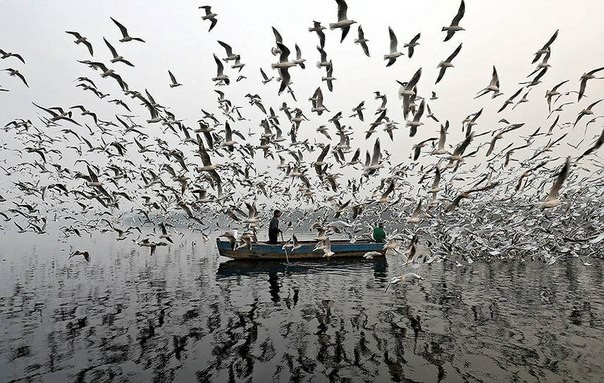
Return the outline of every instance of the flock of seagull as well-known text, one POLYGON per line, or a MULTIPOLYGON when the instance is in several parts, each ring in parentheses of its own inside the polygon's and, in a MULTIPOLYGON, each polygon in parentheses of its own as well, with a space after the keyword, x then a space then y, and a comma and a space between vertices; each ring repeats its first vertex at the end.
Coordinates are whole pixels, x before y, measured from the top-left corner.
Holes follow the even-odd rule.
MULTIPOLYGON (((438 98, 435 88, 425 95, 417 88, 423 72, 420 67, 408 81, 399 81, 400 111, 386 108, 388 95, 379 91, 353 108, 351 113, 330 111, 325 105, 334 90, 334 63, 325 50, 326 30, 340 30, 339 43, 344 44, 353 24, 358 24, 354 44, 361 45, 363 55, 370 57, 369 41, 359 22, 349 19, 346 1, 336 0, 337 20, 325 26, 315 20, 307 32, 317 34, 318 67, 325 70, 308 102, 297 100, 293 87, 294 69, 306 69, 301 47, 288 45, 275 27, 271 51, 277 61, 260 66, 261 82, 250 84, 250 90, 279 81, 277 93, 281 106, 271 105, 258 94, 246 94, 250 109, 227 96, 229 87, 247 87, 250 68, 228 42, 218 41, 225 54, 213 53, 217 75, 211 78, 217 98, 215 107, 205 106, 193 127, 189 125, 156 100, 148 89, 136 90, 118 72, 119 65, 135 66, 118 52, 127 53, 129 43, 146 43, 141 37, 133 37, 123 24, 111 17, 121 34, 120 45, 102 38, 112 57, 108 63, 95 60, 95 46, 82 32, 66 31, 91 59, 78 60, 93 76, 78 76, 76 87, 117 109, 111 120, 103 120, 85 105, 45 106, 34 103, 40 114, 34 118, 16 118, 4 125, 1 142, 3 181, 0 187, 1 230, 46 234, 47 222, 56 221, 65 237, 100 231, 115 232, 117 240, 130 239, 154 252, 157 247, 168 245, 178 234, 177 226, 187 226, 207 239, 213 234, 230 237, 237 246, 253 246, 258 229, 265 230, 272 209, 281 208, 292 216, 286 227, 295 232, 317 230, 318 249, 330 256, 329 236, 347 234, 351 241, 370 237, 371 225, 382 219, 391 233, 385 246, 387 253, 401 256, 407 266, 444 261, 467 265, 477 259, 539 259, 549 264, 566 255, 581 257, 587 266, 591 257, 601 257, 604 209, 601 205, 604 165, 598 156, 604 133, 588 134, 601 115, 595 115, 602 99, 594 100, 579 111, 574 121, 560 121, 562 111, 590 96, 588 85, 604 68, 596 68, 581 75, 576 89, 568 78, 545 92, 545 98, 534 97, 551 65, 549 61, 559 31, 534 53, 532 74, 499 108, 500 124, 488 130, 478 127, 483 108, 461 121, 463 140, 452 144, 447 139, 453 124, 438 118, 428 103, 438 98), (405 125, 411 139, 428 123, 441 125, 430 138, 415 143, 409 161, 393 165, 390 154, 381 148, 380 139, 400 140, 399 125, 405 125), (548 104, 547 125, 527 132, 524 122, 508 122, 504 113, 528 101, 548 104), (302 139, 314 116, 332 115, 327 124, 317 127, 314 139, 302 139), (552 154, 566 144, 579 155, 558 157, 552 154), (122 94, 105 93, 107 78, 115 80, 122 94), (370 99, 380 100, 372 121, 366 121, 370 99), (578 146, 564 140, 581 133, 579 126, 584 124, 583 138, 578 146), (136 103, 146 108, 150 118, 140 119, 136 103), (364 126, 364 141, 354 138, 360 126, 364 126), (240 228, 241 235, 234 238, 226 228, 240 228), (496 144, 505 137, 510 143, 503 148, 496 144), (260 119, 247 118, 260 112, 260 119)), ((421 42, 419 32, 400 49, 394 30, 389 27, 390 48, 383 58, 388 68, 406 55, 410 59, 421 42)), ((1 62, 12 63, 4 71, 30 86, 21 70, 28 65, 22 55, 0 49, 1 62)), ((466 6, 463 0, 449 26, 443 27, 444 43, 459 38, 466 6)), ((492 100, 503 95, 495 65, 490 81, 475 97, 490 95, 492 100)), ((460 42, 446 59, 437 64, 439 72, 434 84, 441 82, 463 48, 460 42)), ((210 22, 208 34, 221 22, 210 6, 202 6, 201 20, 210 22)), ((170 89, 185 86, 167 69, 170 89)), ((413 272, 393 279, 391 283, 422 278, 413 272)), ((2 85, 8 78, 0 76, 0 97, 10 97, 10 90, 2 85)), ((75 250, 70 255, 90 258, 89 250, 75 250)), ((296 238, 285 243, 284 251, 295 251, 296 238)))

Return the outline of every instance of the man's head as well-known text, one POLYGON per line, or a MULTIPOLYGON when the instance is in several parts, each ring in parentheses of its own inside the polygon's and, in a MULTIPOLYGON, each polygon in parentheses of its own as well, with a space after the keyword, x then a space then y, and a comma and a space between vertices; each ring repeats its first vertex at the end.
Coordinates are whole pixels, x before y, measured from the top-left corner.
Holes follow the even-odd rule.
POLYGON ((384 223, 382 222, 381 222, 377 225, 381 228, 385 227, 384 226, 384 223))
POLYGON ((274 210, 274 217, 275 217, 279 218, 282 214, 283 213, 279 210, 278 209, 274 210))

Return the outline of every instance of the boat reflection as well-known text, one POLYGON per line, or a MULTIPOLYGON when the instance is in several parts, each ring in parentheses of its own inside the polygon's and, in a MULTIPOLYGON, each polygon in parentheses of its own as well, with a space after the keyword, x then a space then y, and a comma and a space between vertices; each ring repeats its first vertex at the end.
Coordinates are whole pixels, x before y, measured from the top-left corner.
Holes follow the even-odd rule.
POLYGON ((353 259, 336 259, 325 262, 306 260, 291 262, 265 260, 261 261, 247 260, 229 260, 219 264, 217 272, 217 278, 227 278, 237 276, 247 276, 261 274, 266 274, 270 275, 283 274, 287 275, 298 274, 356 272, 372 269, 376 278, 385 278, 387 270, 387 263, 386 259, 365 260, 353 259))

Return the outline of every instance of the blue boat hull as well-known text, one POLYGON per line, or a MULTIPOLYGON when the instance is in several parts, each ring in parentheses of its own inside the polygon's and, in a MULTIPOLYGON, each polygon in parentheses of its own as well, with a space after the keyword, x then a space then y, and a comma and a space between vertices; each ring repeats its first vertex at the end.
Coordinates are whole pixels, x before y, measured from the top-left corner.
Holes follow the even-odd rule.
MULTIPOLYGON (((239 248, 235 251, 231 242, 218 238, 216 239, 219 255, 235 259, 275 260, 316 259, 324 258, 324 252, 321 250, 314 250, 317 243, 316 241, 308 241, 300 242, 301 247, 294 250, 288 249, 283 249, 283 244, 252 243, 251 249, 245 248, 239 248)), ((361 258, 368 252, 372 251, 381 253, 379 257, 384 257, 383 243, 360 241, 353 243, 343 240, 341 241, 335 240, 331 242, 331 249, 334 254, 329 258, 337 258, 354 257, 361 258)))

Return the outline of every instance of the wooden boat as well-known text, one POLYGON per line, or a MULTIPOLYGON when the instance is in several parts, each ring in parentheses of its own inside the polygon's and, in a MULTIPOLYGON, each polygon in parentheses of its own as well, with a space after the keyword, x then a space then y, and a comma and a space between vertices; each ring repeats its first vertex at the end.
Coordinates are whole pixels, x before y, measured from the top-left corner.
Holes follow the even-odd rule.
MULTIPOLYGON (((246 247, 241 247, 235 250, 232 243, 219 237, 216 241, 219 255, 235 259, 276 260, 325 259, 323 250, 314 250, 318 241, 299 241, 300 247, 294 250, 290 248, 284 248, 282 243, 278 244, 271 244, 260 242, 251 244, 251 250, 246 247)), ((334 254, 329 258, 362 258, 365 253, 372 251, 379 252, 382 258, 385 252, 383 248, 383 243, 379 243, 366 241, 357 241, 353 243, 347 240, 331 240, 331 249, 334 254)))

